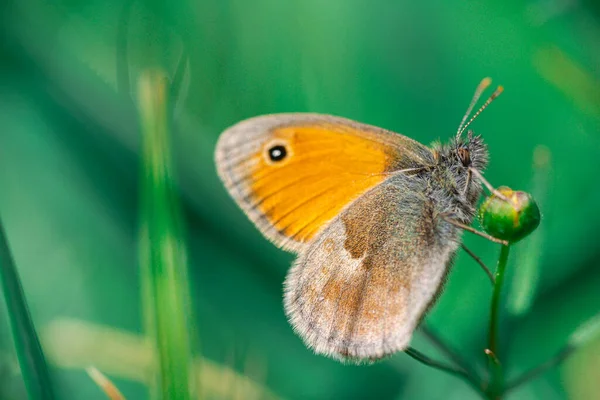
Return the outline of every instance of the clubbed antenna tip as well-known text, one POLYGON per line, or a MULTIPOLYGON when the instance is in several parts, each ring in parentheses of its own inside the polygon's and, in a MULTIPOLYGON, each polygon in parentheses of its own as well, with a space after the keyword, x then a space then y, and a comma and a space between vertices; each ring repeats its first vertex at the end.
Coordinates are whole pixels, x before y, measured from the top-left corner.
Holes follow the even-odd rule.
POLYGON ((459 126, 457 131, 456 138, 458 140, 462 134, 467 128, 481 113, 494 100, 504 91, 504 87, 500 85, 496 89, 491 95, 471 118, 468 122, 465 123, 475 105, 485 90, 490 86, 492 81, 488 76, 481 81, 476 90, 469 106, 459 126))

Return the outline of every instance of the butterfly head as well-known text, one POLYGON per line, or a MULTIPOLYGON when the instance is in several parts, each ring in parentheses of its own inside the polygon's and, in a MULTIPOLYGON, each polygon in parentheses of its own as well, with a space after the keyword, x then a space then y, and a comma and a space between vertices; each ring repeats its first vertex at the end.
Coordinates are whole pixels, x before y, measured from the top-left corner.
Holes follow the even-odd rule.
POLYGON ((474 136, 472 130, 468 130, 466 139, 462 138, 462 134, 470 125, 503 91, 503 86, 498 86, 497 88, 476 112, 471 117, 471 112, 483 93, 491 84, 491 78, 484 78, 477 87, 472 99, 460 123, 454 140, 454 144, 450 146, 455 154, 451 155, 459 162, 459 165, 466 169, 473 168, 481 171, 487 164, 487 150, 480 136, 474 136))
POLYGON ((454 159, 455 161, 456 167, 466 170, 473 168, 481 171, 487 166, 488 160, 488 154, 487 147, 481 136, 475 136, 473 131, 469 130, 466 140, 462 139, 454 140, 447 150, 449 158, 454 159))
POLYGON ((434 187, 438 187, 440 191, 437 198, 444 212, 452 213, 454 218, 469 224, 475 215, 475 206, 481 194, 482 190, 478 172, 483 172, 488 162, 488 154, 487 147, 482 138, 469 131, 466 138, 460 139, 453 138, 445 144, 435 143, 432 146, 434 165, 431 176, 434 182, 434 187))
POLYGON ((471 117, 471 113, 481 96, 491 84, 491 78, 484 78, 480 83, 476 89, 472 99, 460 123, 455 136, 449 145, 440 147, 439 152, 441 158, 453 177, 457 188, 464 188, 458 192, 469 202, 475 202, 479 195, 480 191, 479 183, 477 179, 473 179, 473 170, 481 171, 487 166, 488 160, 488 154, 487 147, 480 136, 475 136, 472 130, 468 130, 465 139, 463 134, 471 124, 503 91, 503 87, 499 86, 495 90, 475 113, 471 117))

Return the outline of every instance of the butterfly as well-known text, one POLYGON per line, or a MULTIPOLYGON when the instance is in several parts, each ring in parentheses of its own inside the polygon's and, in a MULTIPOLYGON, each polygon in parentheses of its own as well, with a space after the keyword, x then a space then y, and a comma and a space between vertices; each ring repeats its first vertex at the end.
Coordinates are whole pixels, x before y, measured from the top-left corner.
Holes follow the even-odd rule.
POLYGON ((438 297, 455 254, 460 245, 462 232, 473 220, 483 184, 489 185, 481 175, 488 162, 488 150, 482 139, 469 131, 464 139, 463 133, 471 123, 503 90, 500 85, 468 122, 474 106, 492 81, 486 77, 479 85, 454 137, 446 144, 434 143, 429 147, 400 134, 335 116, 306 113, 273 114, 247 119, 225 130, 219 138, 215 153, 217 170, 229 193, 265 237, 280 247, 297 254, 297 258, 289 271, 284 284, 284 308, 291 325, 306 344, 316 352, 346 362, 357 363, 375 361, 407 348, 414 332, 426 312, 438 297))

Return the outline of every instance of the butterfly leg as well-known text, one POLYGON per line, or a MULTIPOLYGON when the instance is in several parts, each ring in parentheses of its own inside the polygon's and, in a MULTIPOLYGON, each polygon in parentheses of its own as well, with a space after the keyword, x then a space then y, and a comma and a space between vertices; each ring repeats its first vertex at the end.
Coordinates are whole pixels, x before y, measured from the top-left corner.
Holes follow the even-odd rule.
POLYGON ((467 172, 467 177, 465 186, 463 190, 463 196, 466 196, 468 192, 469 187, 471 182, 472 177, 472 173, 470 169, 467 172))
POLYGON ((471 173, 479 178, 484 185, 492 194, 501 199, 505 201, 510 202, 510 200, 504 195, 496 189, 485 179, 480 171, 474 168, 469 168, 468 172, 471 173))
POLYGON ((498 239, 483 232, 477 230, 471 227, 453 219, 445 215, 440 215, 444 220, 453 225, 462 229, 470 232, 485 238, 495 243, 504 245, 508 245, 508 242, 500 239, 498 239))
POLYGON ((476 254, 471 251, 468 247, 463 244, 461 244, 463 250, 475 260, 480 266, 489 278, 493 286, 494 283, 495 285, 495 279, 491 271, 476 254))

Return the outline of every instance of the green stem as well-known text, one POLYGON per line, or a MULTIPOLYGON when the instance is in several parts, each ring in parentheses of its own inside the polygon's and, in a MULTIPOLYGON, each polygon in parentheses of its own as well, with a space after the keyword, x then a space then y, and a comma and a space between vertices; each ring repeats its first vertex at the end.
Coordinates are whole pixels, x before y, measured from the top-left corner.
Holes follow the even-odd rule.
POLYGON ((465 246, 467 245, 462 244, 462 249, 477 262, 482 269, 488 277, 492 286, 495 284, 495 280, 494 276, 490 270, 480 258, 467 247, 465 246))
POLYGON ((503 375, 502 366, 498 360, 499 356, 498 340, 500 305, 500 300, 510 248, 510 245, 502 245, 495 275, 495 281, 491 304, 488 343, 488 349, 491 354, 488 353, 490 357, 490 384, 488 388, 488 394, 490 398, 498 399, 502 390, 503 384, 503 375))
POLYGON ((479 393, 483 394, 482 386, 466 370, 461 367, 457 367, 435 360, 415 349, 410 347, 404 351, 407 355, 423 364, 461 378, 464 380, 479 393))
POLYGON ((437 333, 433 330, 426 324, 422 324, 420 328, 421 332, 430 342, 450 359, 454 364, 458 366, 464 370, 476 381, 481 375, 481 371, 477 371, 469 365, 469 364, 460 354, 455 351, 439 337, 437 333))
POLYGON ((417 350, 411 347, 410 347, 404 351, 409 356, 425 365, 438 369, 451 374, 468 380, 468 377, 465 371, 461 368, 457 368, 453 366, 433 359, 429 357, 417 350))
POLYGON ((29 398, 37 400, 51 400, 55 398, 45 358, 32 320, 29 311, 16 267, 9 249, 3 226, 0 221, 0 280, 1 288, 5 298, 14 342, 20 368, 29 398))

